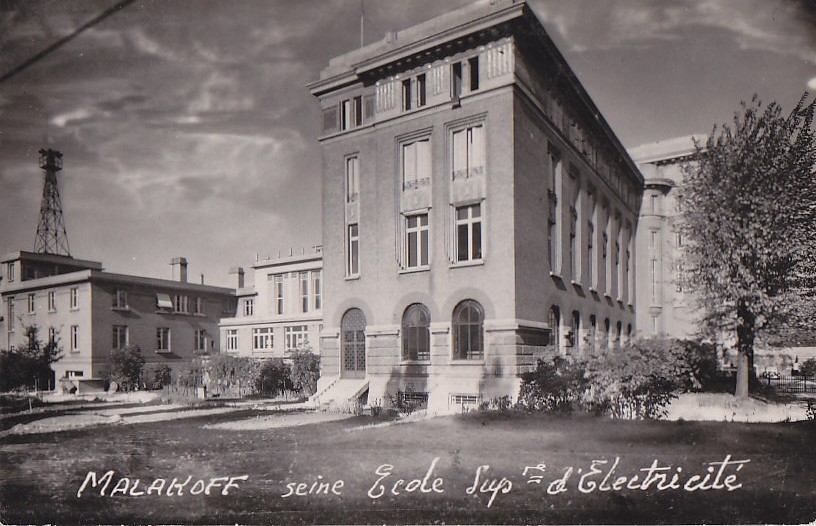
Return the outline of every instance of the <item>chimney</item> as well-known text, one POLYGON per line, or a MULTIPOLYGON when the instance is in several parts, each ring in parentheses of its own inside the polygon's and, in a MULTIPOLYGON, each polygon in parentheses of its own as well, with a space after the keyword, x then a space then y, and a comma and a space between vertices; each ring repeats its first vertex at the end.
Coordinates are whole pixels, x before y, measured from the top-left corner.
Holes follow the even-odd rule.
POLYGON ((245 273, 243 267, 232 267, 229 272, 230 275, 236 275, 237 279, 233 283, 237 286, 235 287, 239 289, 245 287, 244 277, 245 273))
POLYGON ((171 260, 172 272, 172 279, 183 283, 187 283, 187 262, 186 258, 182 257, 175 257, 171 260))

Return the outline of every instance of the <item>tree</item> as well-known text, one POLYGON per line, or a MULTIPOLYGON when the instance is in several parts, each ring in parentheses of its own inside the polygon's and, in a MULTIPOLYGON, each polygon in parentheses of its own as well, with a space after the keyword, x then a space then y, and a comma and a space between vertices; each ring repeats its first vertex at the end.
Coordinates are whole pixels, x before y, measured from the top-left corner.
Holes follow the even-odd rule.
POLYGON ((736 396, 747 397, 749 375, 753 367, 754 340, 758 332, 802 323, 809 318, 812 324, 816 271, 816 142, 812 128, 815 101, 806 105, 806 92, 787 117, 776 102, 763 107, 755 95, 750 104, 743 102, 731 125, 716 126, 704 144, 696 143, 692 161, 686 165, 682 187, 682 230, 688 242, 684 252, 685 286, 695 295, 703 314, 703 330, 717 337, 725 331, 734 331, 738 355, 736 396), (802 302, 801 297, 811 297, 811 302, 802 302))
POLYGON ((305 345, 294 350, 290 355, 291 363, 291 369, 290 378, 292 386, 294 389, 304 395, 309 396, 313 395, 317 389, 317 383, 320 377, 320 357, 312 352, 310 346, 305 345))
POLYGON ((130 345, 123 349, 112 349, 109 356, 108 363, 108 381, 115 382, 125 391, 129 391, 138 386, 141 379, 145 360, 139 346, 135 345, 130 345))
POLYGON ((53 328, 49 332, 49 339, 44 343, 39 337, 39 328, 36 324, 24 327, 25 343, 23 347, 13 350, 6 350, 0 351, 0 390, 5 391, 21 387, 32 388, 42 388, 49 385, 53 377, 52 364, 60 359, 62 351, 59 345, 59 332, 53 328))

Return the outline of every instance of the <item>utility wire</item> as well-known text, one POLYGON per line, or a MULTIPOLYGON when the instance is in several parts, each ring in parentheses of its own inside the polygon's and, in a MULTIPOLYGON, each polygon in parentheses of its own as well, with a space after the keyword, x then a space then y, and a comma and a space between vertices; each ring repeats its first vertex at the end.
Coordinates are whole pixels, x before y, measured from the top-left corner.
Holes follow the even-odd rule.
POLYGON ((72 33, 62 38, 56 42, 20 64, 0 77, 0 83, 4 82, 16 75, 73 39, 81 33, 97 24, 118 11, 126 7, 136 0, 122 0, 106 10, 90 21, 84 24, 72 33))

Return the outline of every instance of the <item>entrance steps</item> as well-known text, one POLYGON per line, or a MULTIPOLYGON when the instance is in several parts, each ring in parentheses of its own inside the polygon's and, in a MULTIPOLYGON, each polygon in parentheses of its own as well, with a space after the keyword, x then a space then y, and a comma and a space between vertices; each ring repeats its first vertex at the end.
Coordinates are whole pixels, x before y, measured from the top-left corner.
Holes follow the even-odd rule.
POLYGON ((342 409, 357 400, 369 387, 369 379, 346 379, 338 377, 334 379, 324 388, 318 390, 308 401, 315 407, 330 409, 334 407, 342 409))

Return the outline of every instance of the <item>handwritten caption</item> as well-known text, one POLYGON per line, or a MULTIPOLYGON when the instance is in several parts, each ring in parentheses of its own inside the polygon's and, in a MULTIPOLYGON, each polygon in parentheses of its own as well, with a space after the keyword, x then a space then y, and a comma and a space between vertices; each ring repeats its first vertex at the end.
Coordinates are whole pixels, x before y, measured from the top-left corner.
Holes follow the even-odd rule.
MULTIPOLYGON (((686 470, 683 466, 663 464, 656 458, 649 465, 626 472, 620 468, 621 458, 591 460, 586 466, 567 466, 550 472, 545 462, 525 466, 516 474, 496 473, 489 464, 477 465, 464 494, 480 496, 489 509, 500 496, 510 493, 520 486, 536 485, 549 495, 577 492, 584 494, 627 491, 734 491, 744 486, 738 479, 739 472, 749 463, 749 459, 734 460, 729 453, 721 460, 703 463, 699 470, 686 470)), ((206 479, 196 479, 192 477, 167 479, 159 478, 147 482, 127 477, 118 477, 112 469, 99 476, 93 471, 89 471, 77 493, 77 498, 81 498, 86 490, 97 491, 100 496, 135 496, 149 495, 176 497, 187 495, 229 495, 231 489, 239 489, 241 483, 248 481, 249 475, 215 477, 206 479)), ((388 497, 401 497, 426 494, 443 494, 449 489, 444 478, 438 474, 439 457, 434 457, 422 477, 412 478, 398 475, 394 464, 382 464, 374 470, 372 481, 365 495, 372 500, 388 497)), ((284 499, 325 495, 343 496, 346 486, 344 479, 329 480, 321 474, 313 479, 286 483, 280 497, 284 499)))

